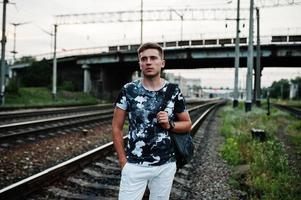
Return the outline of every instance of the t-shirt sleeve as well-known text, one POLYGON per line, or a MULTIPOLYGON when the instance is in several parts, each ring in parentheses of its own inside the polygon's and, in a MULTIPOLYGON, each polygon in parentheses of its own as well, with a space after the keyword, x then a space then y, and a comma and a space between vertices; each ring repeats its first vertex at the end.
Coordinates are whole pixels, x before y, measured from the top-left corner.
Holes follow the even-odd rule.
POLYGON ((123 87, 119 93, 119 94, 115 101, 115 107, 117 107, 123 110, 127 110, 128 106, 127 102, 126 93, 125 87, 123 87))
POLYGON ((174 112, 177 113, 181 113, 185 111, 186 111, 186 104, 183 94, 182 94, 180 89, 177 85, 176 92, 175 103, 174 112))

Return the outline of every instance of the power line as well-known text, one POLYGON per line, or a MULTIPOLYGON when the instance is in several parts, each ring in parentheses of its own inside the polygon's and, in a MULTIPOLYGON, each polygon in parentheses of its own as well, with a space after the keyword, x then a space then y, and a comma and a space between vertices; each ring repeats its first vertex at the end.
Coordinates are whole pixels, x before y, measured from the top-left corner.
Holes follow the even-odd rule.
MULTIPOLYGON (((187 21, 188 20, 192 21, 199 20, 225 20, 225 16, 229 15, 230 12, 232 14, 237 10, 233 8, 218 8, 204 9, 188 8, 183 9, 168 9, 146 10, 143 11, 143 21, 178 21, 182 19, 187 21), (182 13, 183 17, 179 18, 178 13, 182 13)), ((55 15, 55 24, 61 25, 76 24, 102 23, 127 22, 135 22, 140 20, 141 10, 137 10, 133 11, 127 11, 107 12, 91 13, 73 14, 55 15)), ((243 10, 247 11, 247 9, 241 9, 243 10)))
MULTIPOLYGON (((226 8, 206 7, 208 8, 196 8, 197 6, 192 7, 181 8, 157 9, 143 10, 143 21, 176 21, 183 20, 187 21, 208 20, 225 20, 229 16, 235 16, 236 12, 236 8, 228 6, 234 1, 230 0, 225 1, 224 5, 227 5, 226 8), (181 13, 181 17, 179 19, 179 13, 181 13)), ((62 25, 79 24, 102 23, 130 22, 135 22, 140 21, 141 15, 141 10, 132 10, 128 11, 113 11, 105 12, 83 13, 64 14, 60 15, 55 15, 55 24, 62 25)), ((289 6, 294 6, 301 5, 301 1, 291 0, 258 0, 255 5, 259 8, 271 8, 289 6)), ((248 7, 246 6, 245 8, 241 7, 240 10, 242 16, 247 15, 248 7)))

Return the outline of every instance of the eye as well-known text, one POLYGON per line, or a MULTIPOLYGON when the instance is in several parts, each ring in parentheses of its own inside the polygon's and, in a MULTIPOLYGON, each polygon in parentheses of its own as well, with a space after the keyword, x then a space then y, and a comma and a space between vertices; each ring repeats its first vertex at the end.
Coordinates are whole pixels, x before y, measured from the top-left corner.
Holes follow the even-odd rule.
POLYGON ((142 57, 140 58, 141 62, 146 62, 147 61, 147 57, 142 57))
POLYGON ((153 60, 153 61, 158 59, 158 57, 156 56, 151 56, 150 59, 153 60))

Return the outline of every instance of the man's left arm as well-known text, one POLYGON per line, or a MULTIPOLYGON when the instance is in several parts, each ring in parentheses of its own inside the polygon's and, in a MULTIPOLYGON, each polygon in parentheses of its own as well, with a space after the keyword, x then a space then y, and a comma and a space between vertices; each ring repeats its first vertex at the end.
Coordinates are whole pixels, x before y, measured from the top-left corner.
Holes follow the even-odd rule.
MULTIPOLYGON (((183 111, 185 112, 177 113, 176 114, 177 121, 174 121, 174 126, 172 129, 173 132, 178 133, 182 133, 190 131, 192 126, 191 120, 189 115, 188 111, 183 111)), ((160 111, 157 115, 157 119, 161 126, 166 129, 169 130, 171 126, 170 123, 168 115, 168 113, 164 111, 160 111)))
POLYGON ((178 133, 182 133, 187 132, 191 130, 192 124, 188 111, 185 111, 181 113, 176 113, 177 119, 178 120, 174 122, 174 128, 172 130, 173 132, 178 133))

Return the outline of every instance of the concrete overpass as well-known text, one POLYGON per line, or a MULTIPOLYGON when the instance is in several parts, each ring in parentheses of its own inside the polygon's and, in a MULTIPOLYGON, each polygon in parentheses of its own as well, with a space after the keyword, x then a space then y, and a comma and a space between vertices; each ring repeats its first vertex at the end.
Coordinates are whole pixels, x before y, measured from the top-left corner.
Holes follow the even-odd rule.
MULTIPOLYGON (((132 73, 139 70, 137 55, 137 45, 125 45, 111 48, 109 52, 96 53, 85 55, 78 55, 58 58, 58 84, 60 85, 64 81, 72 81, 75 85, 77 89, 82 89, 86 92, 90 92, 98 97, 102 99, 111 99, 115 97, 123 84, 131 80, 132 73)), ((174 46, 170 43, 161 44, 165 48, 166 69, 185 69, 208 68, 234 68, 235 46, 230 44, 208 45, 192 45, 192 41, 188 41, 187 45, 180 45, 177 41, 174 46)), ((292 43, 283 43, 267 44, 261 45, 261 65, 262 69, 265 67, 301 67, 301 42, 294 42, 292 43)), ((240 67, 247 67, 247 45, 244 44, 240 46, 240 67)), ((28 65, 24 65, 12 66, 11 69, 18 71, 28 65)), ((47 61, 51 63, 52 59, 47 61)))

